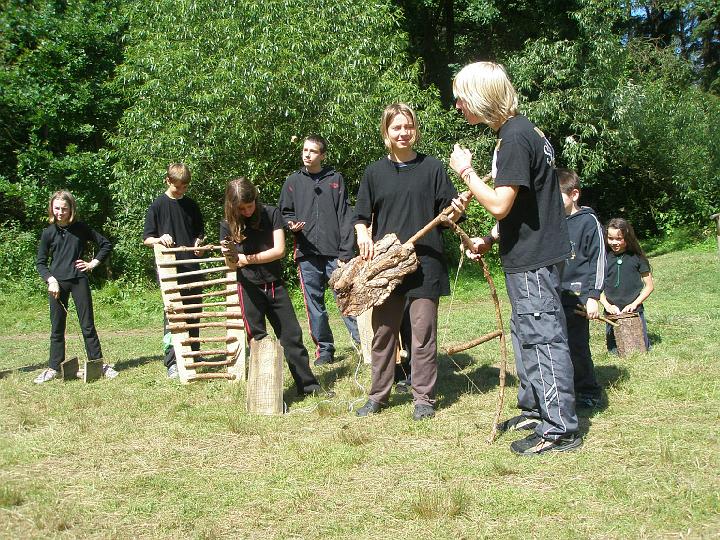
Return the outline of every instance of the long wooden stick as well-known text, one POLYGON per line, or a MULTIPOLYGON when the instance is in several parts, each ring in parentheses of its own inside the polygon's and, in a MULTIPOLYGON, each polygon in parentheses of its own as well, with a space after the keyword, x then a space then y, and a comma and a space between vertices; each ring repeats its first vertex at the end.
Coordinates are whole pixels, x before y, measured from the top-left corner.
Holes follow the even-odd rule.
POLYGON ((458 344, 447 348, 446 350, 446 354, 451 355, 474 347, 498 337, 502 336, 502 330, 496 330, 485 335, 475 339, 469 341, 465 343, 458 344))
MULTIPOLYGON (((575 307, 574 312, 576 314, 585 317, 587 316, 587 312, 585 306, 579 304, 575 307)), ((619 324, 606 318, 602 316, 598 316, 596 320, 604 322, 614 327, 618 327, 619 324)))
MULTIPOLYGON (((431 230, 440 224, 450 216, 454 211, 454 210, 451 204, 442 210, 440 214, 427 224, 408 240, 406 243, 413 244, 417 242, 421 238, 431 230)), ((470 191, 465 191, 459 195, 465 201, 469 200, 472 195, 470 191)))

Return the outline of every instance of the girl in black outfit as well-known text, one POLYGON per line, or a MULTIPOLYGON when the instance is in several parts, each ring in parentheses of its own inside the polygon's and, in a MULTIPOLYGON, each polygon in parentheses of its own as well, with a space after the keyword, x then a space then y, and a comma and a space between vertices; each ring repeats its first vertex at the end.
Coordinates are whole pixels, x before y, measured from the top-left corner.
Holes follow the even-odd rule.
MULTIPOLYGON (((69 191, 58 191, 51 196, 48 207, 50 226, 43 230, 37 252, 36 267, 43 280, 47 282, 51 324, 49 368, 44 371, 33 381, 38 384, 46 382, 55 378, 65 357, 65 335, 68 299, 72 295, 81 327, 88 359, 93 360, 102 358, 100 343, 95 327, 91 294, 86 273, 98 266, 111 250, 111 244, 107 239, 82 222, 76 221, 77 212, 75 199, 69 191), (87 241, 93 241, 98 247, 97 255, 88 263, 82 259, 87 241), (48 258, 52 252, 52 260, 48 268, 48 258)), ((106 378, 113 378, 117 376, 117 372, 107 364, 103 364, 103 373, 106 378)))
POLYGON ((245 327, 249 339, 262 340, 266 335, 266 316, 283 347, 286 360, 300 396, 323 392, 310 368, 308 352, 303 343, 302 332, 283 281, 281 260, 285 252, 284 224, 278 207, 263 205, 258 199, 258 189, 246 178, 237 178, 229 182, 226 191, 224 212, 225 219, 220 226, 220 236, 223 253, 229 261, 230 266, 238 268, 238 290, 245 327))

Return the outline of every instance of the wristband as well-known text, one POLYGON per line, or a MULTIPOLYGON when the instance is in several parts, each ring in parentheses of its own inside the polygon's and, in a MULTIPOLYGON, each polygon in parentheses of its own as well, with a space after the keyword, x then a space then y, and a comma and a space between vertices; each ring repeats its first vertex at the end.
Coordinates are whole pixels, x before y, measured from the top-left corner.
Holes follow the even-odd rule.
POLYGON ((459 175, 463 180, 465 175, 468 171, 472 171, 472 166, 470 165, 464 167, 460 170, 459 175))

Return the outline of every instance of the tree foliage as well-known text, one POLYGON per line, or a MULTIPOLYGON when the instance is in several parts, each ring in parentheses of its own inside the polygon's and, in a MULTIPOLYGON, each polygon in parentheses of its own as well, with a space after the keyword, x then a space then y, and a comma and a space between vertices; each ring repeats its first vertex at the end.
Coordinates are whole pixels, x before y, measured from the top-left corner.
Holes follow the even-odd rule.
POLYGON ((59 189, 68 188, 78 197, 83 218, 95 226, 101 226, 112 209, 108 189, 111 173, 107 156, 102 151, 106 146, 106 134, 114 129, 123 107, 119 97, 106 86, 121 56, 122 19, 117 14, 117 2, 113 0, 80 0, 72 2, 41 0, 34 2, 8 0, 1 2, 0 22, 0 212, 3 227, 10 230, 15 242, 4 243, 0 259, 10 275, 27 275, 32 267, 32 259, 20 265, 18 254, 31 252, 46 214, 49 194, 59 189))
POLYGON ((353 194, 364 166, 384 151, 377 127, 383 106, 398 99, 414 104, 434 124, 445 116, 434 91, 417 87, 417 66, 407 61, 405 39, 398 26, 399 11, 387 2, 343 0, 330 3, 315 0, 299 3, 282 0, 246 1, 188 0, 184 1, 134 2, 127 5, 130 31, 127 37, 126 61, 119 71, 117 87, 130 101, 113 141, 117 160, 113 190, 121 210, 116 217, 115 228, 127 266, 137 258, 143 213, 153 197, 163 190, 162 177, 169 162, 185 161, 194 174, 190 193, 205 211, 211 239, 216 237, 216 223, 220 216, 225 184, 232 177, 245 175, 260 186, 262 200, 275 203, 284 178, 298 166, 303 136, 319 132, 329 140, 331 161, 344 173, 353 194))
MULTIPOLYGON (((84 219, 107 232, 116 245, 114 268, 135 279, 148 275, 150 254, 140 243, 143 215, 152 198, 163 191, 163 174, 170 161, 185 161, 194 172, 190 195, 198 200, 207 220, 210 239, 215 239, 225 182, 242 174, 259 184, 263 200, 275 203, 284 178, 298 166, 303 136, 322 133, 330 142, 329 162, 343 172, 353 195, 365 166, 384 153, 377 126, 381 109, 391 101, 404 100, 418 109, 423 133, 420 149, 446 160, 455 141, 473 149, 479 169, 488 169, 495 136, 489 129, 468 126, 452 108, 452 73, 469 61, 494 60, 505 64, 521 96, 521 109, 546 133, 555 146, 559 165, 576 167, 584 181, 584 202, 595 206, 605 219, 616 213, 630 218, 641 232, 656 233, 703 221, 720 207, 718 69, 720 57, 720 9, 714 1, 520 0, 339 0, 335 2, 274 0, 155 0, 0 0, 0 262, 11 277, 34 275, 31 257, 51 191, 67 187, 77 195, 84 219)), ((490 217, 475 205, 463 227, 480 234, 490 225, 490 217)))

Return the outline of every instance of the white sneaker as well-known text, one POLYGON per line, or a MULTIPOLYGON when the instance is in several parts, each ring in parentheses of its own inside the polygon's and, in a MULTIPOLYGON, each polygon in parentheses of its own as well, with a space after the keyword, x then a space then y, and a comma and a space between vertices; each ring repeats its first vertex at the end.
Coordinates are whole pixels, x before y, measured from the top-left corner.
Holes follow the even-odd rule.
POLYGON ((36 384, 41 384, 56 378, 58 373, 57 371, 51 368, 47 368, 39 375, 32 381, 36 384))
POLYGON ((102 371, 104 377, 109 379, 113 379, 117 377, 119 374, 113 367, 108 364, 103 364, 102 371))
POLYGON ((174 364, 167 368, 167 377, 170 379, 175 379, 179 377, 178 373, 178 369, 176 364, 174 364))

